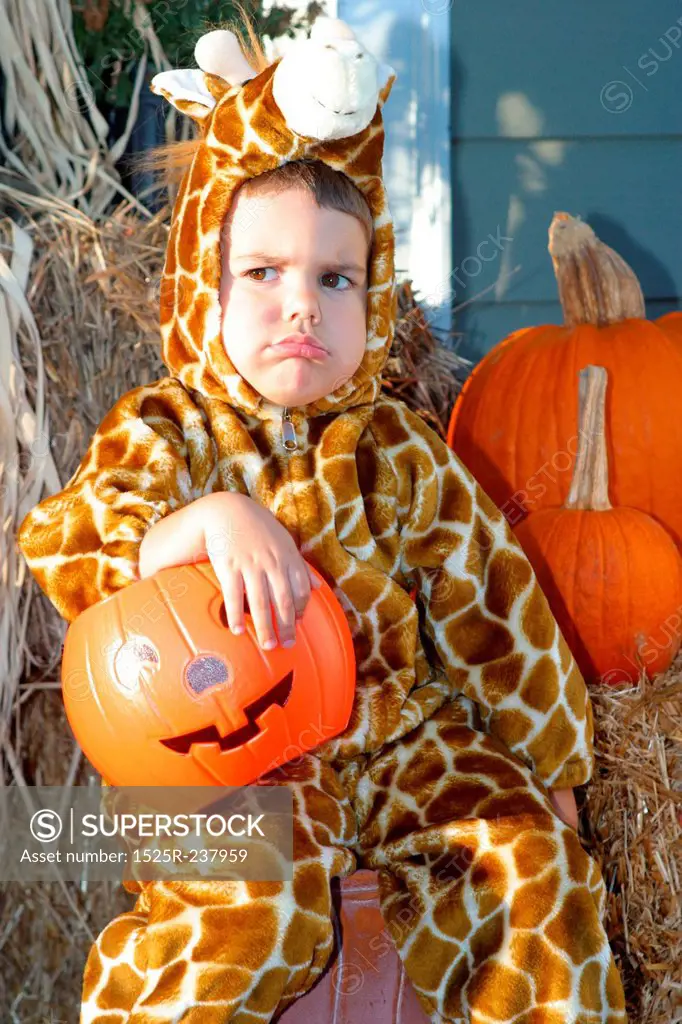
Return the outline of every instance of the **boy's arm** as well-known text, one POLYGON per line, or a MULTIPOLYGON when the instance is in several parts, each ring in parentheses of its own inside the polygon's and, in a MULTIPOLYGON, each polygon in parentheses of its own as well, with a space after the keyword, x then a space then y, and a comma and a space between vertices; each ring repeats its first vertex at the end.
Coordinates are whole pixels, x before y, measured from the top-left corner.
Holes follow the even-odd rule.
POLYGON ((45 499, 25 517, 17 534, 18 545, 40 586, 63 617, 70 622, 86 608, 138 579, 138 550, 144 534, 157 520, 193 500, 196 484, 202 485, 208 476, 212 457, 199 411, 180 384, 169 378, 152 385, 135 389, 123 396, 101 422, 78 468, 62 491, 45 499))
POLYGON ((586 686, 525 555, 501 513, 454 454, 422 420, 405 408, 403 415, 419 452, 399 485, 404 491, 399 500, 405 511, 401 542, 403 572, 417 583, 423 614, 423 627, 433 642, 451 683, 480 706, 488 732, 502 740, 548 786, 556 789, 576 786, 588 780, 593 770, 593 727, 591 707, 586 686))

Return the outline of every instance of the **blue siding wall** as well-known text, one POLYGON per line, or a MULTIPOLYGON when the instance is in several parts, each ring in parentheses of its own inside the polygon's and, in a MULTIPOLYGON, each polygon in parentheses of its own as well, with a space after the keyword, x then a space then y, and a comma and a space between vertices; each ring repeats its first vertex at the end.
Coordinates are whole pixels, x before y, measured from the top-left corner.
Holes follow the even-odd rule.
POLYGON ((502 0, 456 0, 451 9, 452 49, 452 116, 453 272, 449 285, 455 312, 455 328, 463 333, 458 351, 476 361, 508 332, 524 325, 562 321, 547 244, 547 230, 554 212, 561 209, 583 218, 632 265, 641 280, 651 317, 679 307, 682 293, 682 4, 677 0, 659 0, 644 5, 640 0, 524 0, 524 4, 509 4, 502 0))

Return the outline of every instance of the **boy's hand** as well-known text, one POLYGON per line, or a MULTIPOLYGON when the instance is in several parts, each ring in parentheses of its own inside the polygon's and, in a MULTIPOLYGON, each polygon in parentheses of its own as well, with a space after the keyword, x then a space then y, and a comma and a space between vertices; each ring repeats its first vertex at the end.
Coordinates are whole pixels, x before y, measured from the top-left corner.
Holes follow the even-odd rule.
POLYGON ((559 817, 567 824, 578 831, 578 814, 573 788, 563 788, 565 789, 548 790, 549 797, 559 817))
POLYGON ((165 566, 191 563, 209 558, 224 596, 227 624, 234 634, 244 632, 244 600, 245 592, 259 643, 264 650, 278 646, 277 633, 283 646, 291 646, 295 641, 295 621, 302 616, 313 589, 319 589, 320 583, 299 552, 291 535, 271 512, 246 495, 230 492, 217 492, 198 499, 156 523, 143 538, 139 555, 140 577, 149 576, 165 566), (271 600, 276 612, 277 634, 272 623, 271 600))
POLYGON ((271 512, 247 496, 232 493, 228 495, 217 494, 210 496, 214 500, 205 508, 204 527, 206 551, 224 595, 227 623, 234 634, 244 632, 244 597, 246 593, 249 609, 261 647, 266 650, 276 648, 278 641, 287 648, 295 643, 295 621, 302 616, 310 596, 311 588, 318 589, 320 583, 306 564, 290 534, 271 512), (276 609, 277 634, 272 623, 271 602, 276 609))

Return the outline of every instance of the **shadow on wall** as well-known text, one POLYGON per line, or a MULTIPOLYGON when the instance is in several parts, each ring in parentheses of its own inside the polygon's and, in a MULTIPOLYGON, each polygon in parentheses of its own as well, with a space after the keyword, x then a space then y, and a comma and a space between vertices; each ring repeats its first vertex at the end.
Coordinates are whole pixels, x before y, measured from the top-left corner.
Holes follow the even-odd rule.
MULTIPOLYGON (((560 136, 566 117, 543 91, 543 80, 528 80, 527 66, 511 58, 496 65, 493 77, 472 58, 466 61, 466 39, 460 57, 454 38, 451 57, 452 298, 454 327, 460 334, 456 347, 461 355, 475 362, 512 331, 539 323, 561 323, 562 318, 547 245, 547 231, 554 212, 564 210, 583 219, 632 266, 648 299, 649 316, 656 317, 679 307, 679 286, 670 238, 680 214, 679 203, 669 216, 666 228, 645 215, 659 216, 662 197, 640 192, 640 175, 644 160, 636 136, 613 140, 606 132, 587 137, 574 133, 590 111, 579 104, 568 136, 560 136), (491 231, 501 242, 496 253, 489 247, 487 260, 480 260, 480 248, 491 231)), ((655 180, 663 184, 671 178, 670 142, 661 141, 662 157, 655 180)), ((652 146, 659 138, 653 134, 644 144, 652 146)))
MULTIPOLYGON (((570 142, 544 137, 545 113, 525 92, 511 88, 490 94, 491 116, 497 125, 497 134, 484 133, 474 141, 466 135, 460 119, 461 100, 468 86, 465 70, 454 45, 451 56, 452 184, 453 223, 452 232, 453 268, 452 297, 454 324, 460 333, 459 352, 474 362, 512 330, 525 325, 505 318, 505 304, 520 302, 514 293, 542 291, 541 278, 551 272, 546 249, 546 233, 553 211, 545 213, 552 195, 561 194, 560 178, 567 173, 566 160, 570 142), (544 243, 532 260, 528 259, 529 228, 542 223, 544 243), (490 336, 490 310, 500 312, 496 318, 499 335, 490 336)), ((560 323, 560 315, 544 319, 560 323)), ((527 323, 544 321, 541 317, 527 323)))
MULTIPOLYGON (((654 286, 657 295, 667 296, 672 308, 676 308, 676 284, 665 264, 629 234, 622 224, 610 217, 595 211, 587 213, 584 218, 590 225, 601 240, 617 252, 632 268, 643 286, 645 293, 648 289, 645 285, 654 286)), ((657 308, 655 316, 661 315, 661 311, 657 308)))
MULTIPOLYGON (((384 176, 396 236, 396 273, 399 280, 412 277, 420 304, 427 310, 433 328, 444 330, 450 322, 450 280, 448 276, 451 242, 447 225, 451 192, 449 104, 449 9, 439 13, 430 12, 425 3, 403 0, 392 11, 390 20, 377 16, 376 5, 371 3, 355 5, 345 16, 367 48, 395 68, 397 78, 384 111, 386 138, 383 164, 384 176)), ((338 16, 345 18, 342 5, 338 16)))

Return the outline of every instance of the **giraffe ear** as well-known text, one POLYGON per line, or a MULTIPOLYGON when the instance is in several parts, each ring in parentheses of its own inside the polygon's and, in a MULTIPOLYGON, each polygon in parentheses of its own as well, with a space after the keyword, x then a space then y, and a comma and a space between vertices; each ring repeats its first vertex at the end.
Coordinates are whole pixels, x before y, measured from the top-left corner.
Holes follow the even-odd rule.
POLYGON ((256 76, 256 72, 247 61, 235 34, 227 30, 216 30, 205 34, 197 41, 194 54, 199 69, 182 69, 165 71, 155 75, 151 82, 152 91, 163 96, 174 106, 201 124, 211 112, 221 95, 234 85, 241 84, 256 76))
POLYGON ((160 72, 153 77, 150 84, 150 88, 155 94, 163 96, 177 109, 191 117, 199 123, 203 122, 213 109, 217 101, 215 97, 209 89, 203 71, 195 69, 178 69, 160 72))
POLYGON ((379 65, 377 76, 379 82, 384 84, 379 87, 378 105, 381 110, 390 94, 393 85, 397 78, 395 70, 389 65, 383 63, 379 65))

